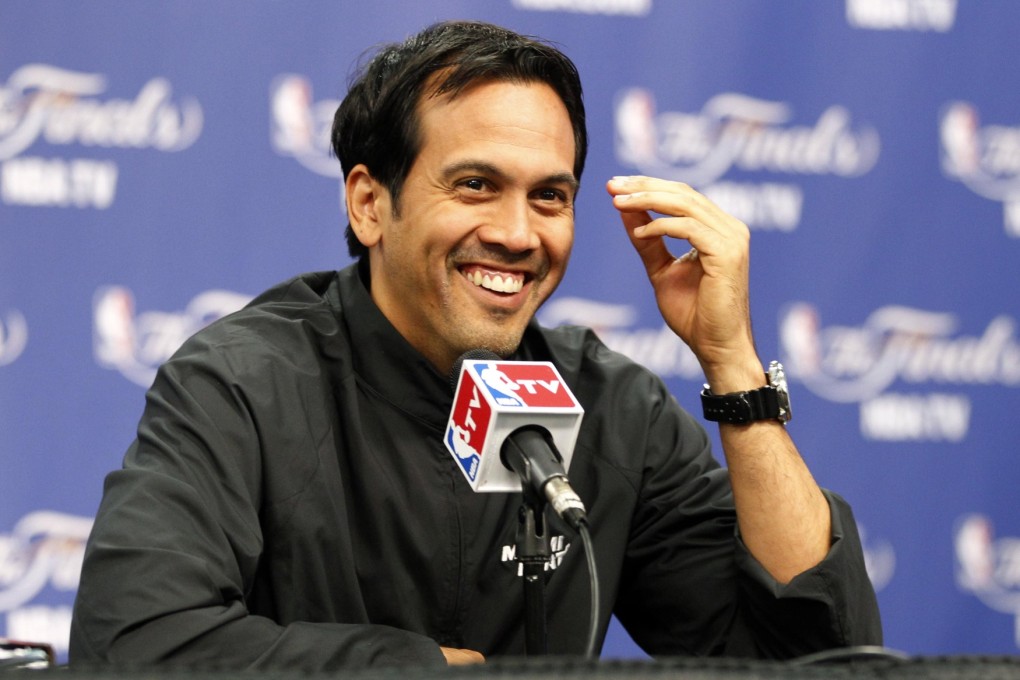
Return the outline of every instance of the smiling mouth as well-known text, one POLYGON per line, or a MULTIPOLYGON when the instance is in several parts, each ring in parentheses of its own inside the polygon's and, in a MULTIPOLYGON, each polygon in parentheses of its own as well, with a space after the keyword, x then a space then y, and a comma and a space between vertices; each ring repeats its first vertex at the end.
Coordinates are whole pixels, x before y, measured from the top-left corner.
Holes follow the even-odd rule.
POLYGON ((521 273, 511 273, 505 272, 501 273, 487 272, 477 269, 462 270, 463 275, 468 281, 476 286, 495 292, 507 294, 514 294, 521 291, 525 282, 525 275, 521 273))

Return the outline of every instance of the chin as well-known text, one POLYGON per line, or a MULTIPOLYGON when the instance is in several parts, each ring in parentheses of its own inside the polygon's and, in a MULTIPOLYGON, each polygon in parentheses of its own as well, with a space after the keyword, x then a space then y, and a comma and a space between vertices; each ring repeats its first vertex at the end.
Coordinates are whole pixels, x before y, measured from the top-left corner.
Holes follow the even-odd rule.
POLYGON ((519 340, 512 342, 507 340, 496 342, 481 342, 473 345, 471 349, 481 349, 489 351, 504 359, 512 355, 520 344, 519 340))
POLYGON ((496 334, 479 334, 473 338, 469 338, 465 344, 469 346, 463 351, 469 351, 473 349, 482 349, 490 351, 503 358, 510 356, 515 352, 520 344, 523 335, 523 331, 519 332, 503 332, 496 334))

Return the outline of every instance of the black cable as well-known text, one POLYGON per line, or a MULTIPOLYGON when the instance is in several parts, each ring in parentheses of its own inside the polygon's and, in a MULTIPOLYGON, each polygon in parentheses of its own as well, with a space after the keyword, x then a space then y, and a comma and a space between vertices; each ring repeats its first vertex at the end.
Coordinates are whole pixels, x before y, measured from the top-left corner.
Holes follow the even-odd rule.
POLYGON ((577 527, 581 538, 587 560, 591 593, 590 616, 589 631, 585 654, 586 659, 597 659, 597 642, 600 613, 600 598, 596 564, 592 541, 586 520, 581 520, 577 527))

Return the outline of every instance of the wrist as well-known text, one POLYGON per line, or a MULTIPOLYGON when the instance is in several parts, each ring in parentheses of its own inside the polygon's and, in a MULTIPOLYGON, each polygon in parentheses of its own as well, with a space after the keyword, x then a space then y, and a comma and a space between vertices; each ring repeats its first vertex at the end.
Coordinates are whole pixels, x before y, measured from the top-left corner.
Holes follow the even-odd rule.
POLYGON ((702 367, 710 390, 714 394, 719 395, 756 389, 767 385, 766 371, 756 356, 752 359, 710 367, 702 367))

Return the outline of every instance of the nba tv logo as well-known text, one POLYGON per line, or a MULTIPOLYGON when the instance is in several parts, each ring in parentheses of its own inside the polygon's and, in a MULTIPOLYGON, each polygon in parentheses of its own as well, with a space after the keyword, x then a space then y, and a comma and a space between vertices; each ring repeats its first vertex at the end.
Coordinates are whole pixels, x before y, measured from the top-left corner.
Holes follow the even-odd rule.
POLYGON ((512 431, 526 424, 537 424, 547 429, 562 451, 572 450, 583 411, 554 366, 547 362, 510 362, 486 360, 471 360, 464 363, 444 441, 475 491, 520 491, 520 482, 516 475, 504 467, 499 459, 501 444, 512 431))

